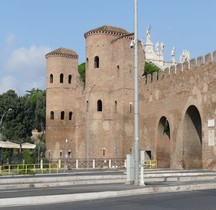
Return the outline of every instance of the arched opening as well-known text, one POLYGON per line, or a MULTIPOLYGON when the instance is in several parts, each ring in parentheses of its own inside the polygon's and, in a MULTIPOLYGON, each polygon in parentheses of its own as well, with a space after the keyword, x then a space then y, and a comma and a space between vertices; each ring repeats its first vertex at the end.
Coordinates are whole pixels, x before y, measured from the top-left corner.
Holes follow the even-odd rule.
POLYGON ((86 101, 86 112, 90 111, 89 110, 89 101, 86 101))
POLYGON ((162 116, 159 122, 158 128, 157 139, 157 160, 158 168, 169 168, 170 166, 170 126, 168 121, 166 117, 162 116))
POLYGON ((119 65, 117 65, 117 77, 119 77, 119 73, 120 69, 119 65))
POLYGON ((64 111, 62 111, 61 114, 61 120, 64 120, 64 111))
POLYGON ((99 57, 97 56, 95 56, 94 61, 94 68, 99 68, 99 57))
POLYGON ((60 83, 63 83, 64 77, 64 75, 62 74, 60 74, 60 83))
POLYGON ((114 109, 114 113, 117 113, 117 101, 115 101, 114 109))
POLYGON ((97 102, 97 111, 102 111, 102 102, 103 101, 99 100, 97 102))
POLYGON ((53 120, 54 120, 54 112, 52 110, 50 113, 50 119, 53 120))
POLYGON ((183 121, 183 168, 186 169, 195 169, 202 168, 202 127, 201 118, 198 110, 195 106, 191 105, 187 110, 183 121))
POLYGON ((53 74, 50 74, 50 83, 53 83, 53 74))
POLYGON ((88 69, 89 61, 88 57, 87 59, 86 57, 86 69, 88 69))
POLYGON ((69 120, 72 120, 73 113, 71 112, 69 112, 69 120))
POLYGON ((72 79, 72 75, 69 75, 68 78, 68 83, 71 84, 72 79))

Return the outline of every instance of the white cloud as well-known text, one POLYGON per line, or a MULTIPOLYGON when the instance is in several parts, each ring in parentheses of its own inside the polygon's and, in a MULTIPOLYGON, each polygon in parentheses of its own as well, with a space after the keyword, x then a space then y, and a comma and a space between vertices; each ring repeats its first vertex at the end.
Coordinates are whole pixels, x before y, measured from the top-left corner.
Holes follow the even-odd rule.
POLYGON ((29 49, 25 48, 21 48, 13 50, 9 57, 7 61, 6 60, 5 70, 11 72, 21 72, 30 75, 40 75, 42 71, 43 72, 44 72, 45 62, 45 54, 49 52, 51 49, 48 47, 44 46, 40 46, 38 47, 34 45, 32 45, 29 49))
POLYGON ((16 78, 15 78, 11 76, 7 76, 3 78, 1 78, 0 83, 0 92, 1 94, 5 92, 10 89, 12 89, 16 91, 16 92, 20 91, 17 89, 18 85, 16 78))
POLYGON ((48 47, 43 45, 39 46, 32 45, 30 48, 21 48, 13 50, 6 61, 4 67, 4 74, 11 75, 8 77, 6 77, 1 80, 5 80, 5 81, 4 85, 0 86, 0 91, 5 90, 6 90, 6 86, 9 89, 15 89, 18 94, 24 94, 26 90, 30 90, 36 86, 40 89, 44 89, 46 85, 45 83, 46 79, 46 63, 45 54, 51 51, 52 50, 48 47), (8 84, 5 84, 7 80, 8 84), (13 77, 13 81, 12 83, 12 79, 13 77))

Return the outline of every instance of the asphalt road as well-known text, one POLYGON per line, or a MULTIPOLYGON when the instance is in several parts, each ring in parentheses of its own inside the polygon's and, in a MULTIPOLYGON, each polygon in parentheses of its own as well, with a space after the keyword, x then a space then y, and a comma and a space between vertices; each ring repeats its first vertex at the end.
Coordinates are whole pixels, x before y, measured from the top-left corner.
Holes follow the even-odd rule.
POLYGON ((61 186, 54 187, 34 188, 10 189, 8 189, 0 190, 0 199, 6 198, 27 197, 36 196, 57 195, 67 194, 86 193, 96 192, 111 191, 116 191, 132 189, 139 189, 143 187, 139 186, 131 185, 126 185, 122 183, 117 183, 113 184, 106 184, 100 185, 102 184, 82 185, 61 186))
POLYGON ((16 207, 2 208, 0 209, 23 210, 34 210, 38 209, 43 210, 57 210, 61 209, 68 210, 102 210, 100 209, 107 210, 122 210, 120 209, 127 210, 216 210, 216 190, 205 190, 203 191, 195 191, 187 192, 169 193, 157 194, 136 196, 124 197, 120 198, 99 200, 68 203, 57 204, 37 206, 28 206, 16 207))

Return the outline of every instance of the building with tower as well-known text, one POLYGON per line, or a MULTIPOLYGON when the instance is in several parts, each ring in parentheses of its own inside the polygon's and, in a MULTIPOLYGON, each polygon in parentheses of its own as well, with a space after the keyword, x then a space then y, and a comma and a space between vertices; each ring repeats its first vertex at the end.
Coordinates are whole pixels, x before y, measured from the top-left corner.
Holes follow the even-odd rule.
MULTIPOLYGON (((133 144, 133 111, 134 89, 134 51, 130 44, 134 36, 123 29, 110 26, 102 26, 85 33, 86 45, 86 73, 85 84, 81 82, 78 73, 78 56, 74 51, 62 48, 52 51, 46 55, 47 69, 47 82, 46 135, 47 149, 50 158, 54 159, 75 158, 85 158, 88 160, 98 158, 110 159, 111 158, 125 158, 127 154, 132 152, 133 144)), ((141 42, 139 42, 139 76, 142 76, 144 69, 144 52, 141 42)))
MULTIPOLYGON (((64 48, 60 48, 51 52, 46 55, 47 70, 46 83, 47 81, 46 133, 47 157, 51 160, 67 160, 84 159, 89 163, 96 159, 104 161, 111 159, 125 159, 126 154, 133 153, 134 141, 133 131, 134 105, 134 65, 133 34, 123 29, 111 26, 102 26, 85 33, 86 47, 86 80, 85 85, 80 79, 78 72, 78 56, 76 52, 64 48)), ((145 151, 145 159, 156 159, 159 168, 187 169, 201 168, 216 169, 216 141, 215 137, 216 127, 216 79, 216 52, 201 56, 196 59, 190 59, 189 51, 184 51, 180 63, 175 63, 175 49, 172 50, 171 64, 166 66, 163 61, 163 44, 155 46, 154 50, 150 35, 150 29, 148 29, 146 44, 143 49, 142 43, 139 41, 138 54, 139 108, 139 151, 145 151), (143 76, 145 57, 148 62, 151 58, 153 64, 156 60, 158 66, 162 65, 160 72, 143 76)))

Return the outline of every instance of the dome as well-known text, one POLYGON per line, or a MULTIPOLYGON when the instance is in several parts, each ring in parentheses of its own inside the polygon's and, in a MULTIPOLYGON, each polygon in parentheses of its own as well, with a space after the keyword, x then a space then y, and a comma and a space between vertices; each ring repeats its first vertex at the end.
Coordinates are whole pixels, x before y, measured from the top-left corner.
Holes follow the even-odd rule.
POLYGON ((76 52, 72 50, 64 48, 59 48, 55 50, 50 52, 45 56, 46 58, 52 56, 60 56, 67 57, 78 58, 78 56, 76 52))

